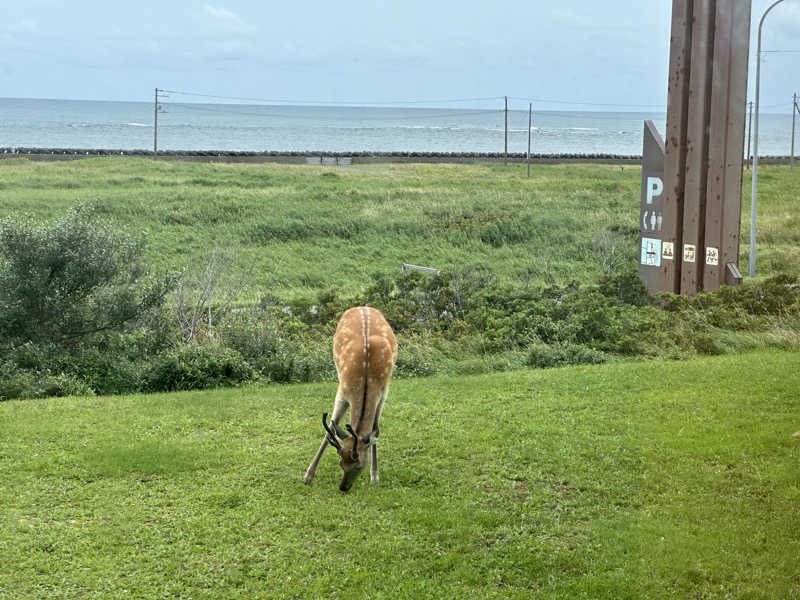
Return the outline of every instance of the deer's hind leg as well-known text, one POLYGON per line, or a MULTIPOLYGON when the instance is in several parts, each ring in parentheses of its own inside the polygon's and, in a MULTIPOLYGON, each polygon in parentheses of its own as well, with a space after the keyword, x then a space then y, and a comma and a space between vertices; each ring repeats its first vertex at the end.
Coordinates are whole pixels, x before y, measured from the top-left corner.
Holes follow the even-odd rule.
POLYGON ((388 394, 388 388, 385 388, 381 394, 376 410, 374 422, 371 435, 372 439, 371 448, 370 483, 377 483, 379 480, 379 474, 377 448, 377 439, 379 435, 379 422, 383 405, 384 402, 388 394))

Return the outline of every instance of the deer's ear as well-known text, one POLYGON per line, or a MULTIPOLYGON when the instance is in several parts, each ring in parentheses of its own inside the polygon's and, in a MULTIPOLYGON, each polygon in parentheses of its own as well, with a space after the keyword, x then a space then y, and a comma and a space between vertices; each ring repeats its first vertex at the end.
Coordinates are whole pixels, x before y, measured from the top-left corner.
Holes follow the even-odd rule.
POLYGON ((374 430, 367 435, 367 436, 362 439, 362 443, 366 446, 368 446, 372 444, 376 441, 377 437, 374 430))

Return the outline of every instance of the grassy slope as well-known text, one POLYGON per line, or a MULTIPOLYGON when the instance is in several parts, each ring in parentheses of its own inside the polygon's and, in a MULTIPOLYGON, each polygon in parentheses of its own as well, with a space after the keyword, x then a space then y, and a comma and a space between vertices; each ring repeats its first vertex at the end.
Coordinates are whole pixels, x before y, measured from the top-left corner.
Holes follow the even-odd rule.
MULTIPOLYGON (((505 278, 536 282, 594 281, 602 271, 593 247, 597 237, 614 228, 630 256, 635 255, 640 175, 638 168, 597 165, 533 166, 531 179, 526 178, 524 165, 375 165, 336 169, 308 166, 250 165, 165 162, 126 158, 97 158, 64 163, 38 163, 13 159, 0 161, 0 216, 28 212, 40 217, 52 217, 78 202, 97 201, 107 213, 133 231, 146 232, 150 242, 150 259, 156 266, 178 270, 187 264, 188 254, 202 255, 215 245, 232 247, 240 263, 254 268, 252 299, 268 291, 286 297, 337 286, 363 286, 375 271, 397 273, 402 262, 449 268, 484 266, 505 278)), ((800 191, 800 172, 790 172, 787 167, 762 167, 760 190, 760 272, 798 260, 800 229, 794 201, 800 191)), ((749 206, 747 175, 744 203, 749 206)), ((743 242, 742 255, 746 257, 749 248, 743 242)))
POLYGON ((326 455, 312 488, 299 481, 321 438, 320 413, 332 405, 333 385, 308 385, 164 395, 0 403, 0 598, 52 597, 155 598, 165 597, 500 598, 800 598, 796 558, 800 555, 798 442, 789 436, 800 427, 800 353, 766 352, 673 363, 620 364, 470 377, 395 381, 382 424, 382 483, 371 487, 363 477, 348 496, 336 491, 338 466, 326 455))

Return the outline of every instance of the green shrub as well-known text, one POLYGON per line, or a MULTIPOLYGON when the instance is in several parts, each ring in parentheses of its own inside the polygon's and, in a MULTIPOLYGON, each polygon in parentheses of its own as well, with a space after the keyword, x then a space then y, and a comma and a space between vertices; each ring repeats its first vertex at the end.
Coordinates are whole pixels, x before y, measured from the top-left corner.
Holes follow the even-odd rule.
POLYGON ((398 356, 394 371, 394 374, 399 377, 407 377, 428 376, 438 373, 436 352, 431 346, 420 343, 418 341, 404 340, 400 340, 398 352, 398 356))
POLYGON ((142 259, 143 242, 137 237, 117 230, 110 224, 99 219, 95 210, 84 206, 73 209, 64 217, 52 223, 40 224, 29 218, 7 218, 0 222, 0 338, 12 346, 32 342, 71 346, 97 333, 122 329, 162 304, 172 280, 151 278, 142 259))
POLYGON ((527 365, 527 355, 523 352, 502 352, 459 361, 454 364, 451 370, 456 374, 468 375, 508 371, 522 369, 527 365))
POLYGON ((44 380, 44 395, 49 397, 60 396, 94 396, 95 393, 93 389, 88 383, 69 373, 60 373, 48 376, 44 380))
POLYGON ((12 363, 8 362, 0 363, 0 401, 22 398, 31 398, 42 397, 39 374, 31 371, 20 370, 12 363))
MULTIPOLYGON (((0 315, 10 317, 0 329, 17 337, 0 337, 0 398, 52 395, 196 389, 235 384, 254 379, 281 383, 335 380, 330 342, 340 315, 351 306, 368 304, 382 310, 401 342, 395 373, 398 377, 431 375, 440 372, 475 374, 520 368, 600 363, 618 356, 684 358, 698 353, 716 354, 760 346, 797 347, 800 339, 800 287, 795 276, 787 274, 733 288, 728 286, 692 299, 665 293, 649 297, 635 269, 624 268, 624 260, 594 286, 498 283, 496 275, 483 268, 445 269, 440 276, 413 271, 403 275, 378 273, 364 292, 333 289, 283 302, 270 294, 258 305, 216 310, 214 324, 203 321, 201 343, 189 343, 175 324, 174 315, 156 303, 124 323, 97 308, 99 301, 120 296, 125 303, 141 297, 138 263, 132 263, 133 275, 125 276, 126 261, 118 257, 103 271, 99 248, 119 238, 105 225, 98 226, 80 211, 50 229, 5 221, 5 245, 13 237, 16 255, 0 264, 0 276, 12 283, 26 274, 37 280, 44 296, 55 294, 44 285, 35 255, 48 256, 48 264, 67 286, 81 278, 75 265, 66 260, 63 276, 50 244, 53 239, 69 239, 60 248, 77 247, 71 256, 80 263, 87 260, 92 272, 111 274, 105 284, 97 277, 90 277, 97 285, 74 306, 59 297, 46 310, 63 306, 70 323, 82 322, 90 333, 72 340, 55 330, 56 323, 44 324, 47 338, 32 325, 41 305, 10 300, 30 296, 36 286, 0 291, 0 315), (83 258, 73 232, 96 231, 92 250, 83 258), (111 329, 97 330, 103 314, 111 329), (24 315, 26 328, 12 325, 24 315), (23 257, 22 248, 30 248, 34 257, 23 257)), ((451 226, 466 235, 493 233, 488 243, 515 243, 517 232, 526 228, 502 220, 458 225, 463 220, 459 215, 451 226)))
POLYGON ((270 381, 281 383, 292 383, 318 381, 335 379, 336 373, 332 355, 331 345, 327 342, 303 345, 287 344, 281 347, 279 351, 264 358, 259 369, 263 376, 270 381))
POLYGON ((693 341, 693 345, 695 349, 699 354, 716 355, 724 354, 726 350, 718 337, 711 333, 701 332, 694 337, 693 341))
POLYGON ((220 344, 236 351, 254 366, 266 358, 282 351, 285 344, 285 334, 282 334, 278 321, 265 310, 257 308, 227 314, 217 327, 215 333, 220 344))
POLYGON ((490 372, 490 367, 484 359, 478 358, 473 358, 457 362, 452 369, 456 374, 463 375, 471 375, 482 374, 490 372))
POLYGON ((180 347, 157 357, 146 376, 148 391, 162 391, 193 390, 236 385, 251 380, 254 375, 253 369, 242 357, 239 353, 232 349, 218 346, 193 344, 180 347))
POLYGON ((609 298, 615 299, 625 304, 640 306, 646 304, 648 297, 646 287, 636 270, 630 270, 626 272, 608 274, 603 276, 598 283, 598 288, 601 294, 609 298))
POLYGON ((783 273, 760 282, 750 282, 737 286, 723 286, 712 292, 698 295, 693 302, 696 306, 706 309, 720 306, 743 311, 751 315, 769 315, 800 314, 800 286, 797 275, 783 273))
POLYGON ((0 363, 0 401, 16 399, 27 399, 66 396, 94 396, 94 391, 87 383, 73 375, 66 373, 60 373, 52 374, 46 371, 20 370, 10 363, 0 363))
POLYGON ((541 343, 532 345, 528 351, 527 364, 532 367, 539 368, 555 367, 578 364, 599 364, 608 361, 609 357, 603 352, 582 345, 566 343, 550 345, 541 343))

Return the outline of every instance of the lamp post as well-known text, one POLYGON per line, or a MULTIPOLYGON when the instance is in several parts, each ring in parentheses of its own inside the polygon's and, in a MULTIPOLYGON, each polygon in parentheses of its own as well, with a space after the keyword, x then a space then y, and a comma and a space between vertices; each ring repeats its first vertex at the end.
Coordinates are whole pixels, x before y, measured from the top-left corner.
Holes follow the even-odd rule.
POLYGON ((754 121, 753 138, 753 163, 750 229, 749 277, 755 277, 756 271, 756 213, 757 191, 758 169, 758 134, 759 112, 760 70, 760 64, 762 28, 765 19, 767 15, 775 6, 784 0, 778 0, 769 6, 762 16, 759 23, 757 47, 756 68, 756 80, 754 106, 755 117, 754 121))

